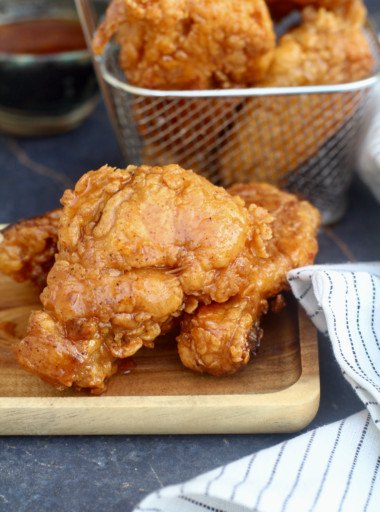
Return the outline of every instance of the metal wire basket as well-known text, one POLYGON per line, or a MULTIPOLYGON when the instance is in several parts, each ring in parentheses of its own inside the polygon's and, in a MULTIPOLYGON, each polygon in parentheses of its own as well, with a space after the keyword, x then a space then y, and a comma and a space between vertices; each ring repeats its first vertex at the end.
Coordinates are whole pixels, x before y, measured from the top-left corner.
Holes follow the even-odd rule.
MULTIPOLYGON (((321 210, 324 224, 338 220, 346 209, 347 190, 351 181, 355 162, 353 157, 363 114, 373 86, 377 81, 380 68, 380 46, 375 31, 368 25, 367 32, 375 62, 374 74, 367 79, 347 84, 320 86, 191 91, 163 91, 143 89, 129 85, 119 65, 117 44, 109 44, 97 64, 100 80, 123 155, 127 163, 157 165, 176 163, 200 173, 218 185, 228 186, 235 182, 266 181, 295 192, 311 201, 321 210)), ((87 34, 92 33, 87 17, 87 34)))

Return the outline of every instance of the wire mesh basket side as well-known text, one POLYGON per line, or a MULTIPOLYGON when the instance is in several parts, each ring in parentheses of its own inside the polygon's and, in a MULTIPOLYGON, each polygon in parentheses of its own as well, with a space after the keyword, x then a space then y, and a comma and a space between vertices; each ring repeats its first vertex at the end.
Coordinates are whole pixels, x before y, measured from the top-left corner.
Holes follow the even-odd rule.
MULTIPOLYGON (((284 183, 285 188, 309 200, 320 209, 324 223, 329 224, 339 219, 346 210, 347 202, 347 191, 351 182, 355 167, 357 146, 359 138, 361 125, 367 102, 372 90, 366 89, 356 92, 342 107, 346 108, 350 105, 352 109, 339 127, 319 148, 317 152, 285 178, 284 183)), ((345 98, 340 99, 344 102, 345 98)))
MULTIPOLYGON (((228 133, 235 122, 242 99, 238 98, 166 98, 135 95, 109 84, 116 109, 118 126, 123 142, 122 149, 126 162, 135 164, 162 165, 175 162, 188 169, 192 169, 204 175, 214 182, 220 182, 218 156, 220 144, 223 139, 223 134, 228 133)), ((112 61, 108 63, 109 69, 117 76, 121 74, 118 64, 117 53, 109 55, 112 61)))
POLYGON ((344 196, 350 182, 353 170, 353 150, 358 136, 362 114, 370 90, 366 89, 360 91, 319 95, 304 95, 241 99, 233 98, 186 99, 182 98, 151 98, 134 96, 122 91, 114 90, 113 95, 118 114, 118 122, 124 143, 123 149, 126 162, 135 164, 162 165, 174 162, 200 173, 215 183, 228 186, 235 182, 264 181, 275 184, 302 195, 321 209, 327 223, 337 218, 344 209, 344 196))
POLYGON ((310 200, 321 209, 325 222, 331 222, 340 216, 344 209, 345 193, 351 180, 353 171, 353 152, 360 128, 360 123, 369 89, 354 92, 317 95, 280 96, 272 98, 249 99, 240 113, 240 117, 228 137, 221 143, 220 166, 219 170, 223 185, 227 186, 237 181, 266 181, 280 186, 294 192, 310 200))

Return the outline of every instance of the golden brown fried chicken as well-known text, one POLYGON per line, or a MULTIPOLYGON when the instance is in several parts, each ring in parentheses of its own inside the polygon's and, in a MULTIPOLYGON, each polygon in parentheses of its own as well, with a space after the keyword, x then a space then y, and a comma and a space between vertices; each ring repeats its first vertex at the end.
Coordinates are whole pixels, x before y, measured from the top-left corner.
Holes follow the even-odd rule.
POLYGON ((268 212, 253 204, 248 211, 241 199, 230 194, 190 171, 185 171, 176 165, 163 167, 131 166, 124 170, 106 167, 88 173, 81 178, 73 191, 66 191, 61 202, 64 206, 59 231, 59 251, 41 297, 44 310, 32 313, 27 335, 16 347, 18 360, 27 369, 57 386, 73 386, 103 390, 106 378, 116 370, 116 359, 130 357, 143 345, 153 348, 156 337, 185 311, 190 314, 196 309, 199 303, 224 302, 247 288, 253 259, 266 256, 265 242, 271 235, 268 212))
POLYGON ((274 19, 280 19, 295 9, 300 9, 307 6, 322 7, 335 13, 356 26, 362 26, 366 16, 366 10, 362 0, 281 0, 266 0, 266 2, 274 19))
POLYGON ((130 83, 142 87, 156 89, 205 89, 225 87, 248 86, 263 78, 269 65, 275 42, 275 38, 271 20, 264 0, 113 0, 107 12, 105 20, 96 33, 93 45, 96 53, 101 53, 106 43, 115 35, 121 47, 120 64, 130 83))
POLYGON ((266 76, 260 83, 261 86, 292 86, 334 84, 349 82, 367 77, 370 73, 373 64, 373 60, 368 42, 362 30, 362 23, 358 26, 345 18, 324 9, 305 8, 302 13, 302 22, 300 26, 290 31, 281 38, 266 76))
MULTIPOLYGON (((144 88, 172 90, 225 88, 251 85, 264 77, 270 62, 275 40, 273 26, 264 0, 149 0, 113 0, 109 6, 105 20, 98 29, 94 39, 94 50, 101 54, 106 43, 115 35, 120 47, 120 66, 131 84, 144 88)), ((183 166, 197 170, 207 168, 207 155, 218 148, 218 135, 231 124, 236 106, 241 102, 239 98, 222 99, 202 98, 192 99, 141 97, 133 97, 131 106, 137 129, 147 143, 143 148, 143 162, 152 165, 163 165, 175 161, 183 166)))
MULTIPOLYGON (((220 153, 221 172, 225 184, 229 184, 249 178, 280 183, 280 179, 316 153, 326 140, 330 137, 353 115, 360 100, 360 93, 351 92, 344 94, 318 94, 253 98, 246 102, 226 143, 220 153)), ((265 87, 300 86, 343 83, 363 79, 369 75, 374 64, 368 42, 360 27, 355 26, 332 12, 321 9, 305 8, 301 25, 283 36, 274 53, 274 57, 266 77, 260 84, 265 87)))
POLYGON ((2 239, 0 242, 0 272, 5 274, 20 282, 29 280, 35 283, 41 289, 46 285, 46 277, 54 263, 55 255, 57 249, 58 229, 61 210, 55 210, 44 215, 19 222, 9 226, 2 231, 2 239))
POLYGON ((229 189, 230 193, 243 198, 247 205, 254 204, 267 209, 274 219, 271 225, 273 236, 266 244, 268 259, 254 258, 250 267, 249 284, 239 294, 223 304, 212 303, 207 305, 201 305, 193 315, 184 315, 178 340, 178 349, 183 364, 193 370, 218 376, 235 372, 249 361, 251 350, 255 348, 261 336, 259 322, 261 315, 268 310, 268 299, 288 288, 286 274, 291 269, 312 263, 318 249, 316 237, 320 219, 318 211, 306 201, 300 201, 293 195, 280 191, 274 187, 263 183, 234 185, 229 189))

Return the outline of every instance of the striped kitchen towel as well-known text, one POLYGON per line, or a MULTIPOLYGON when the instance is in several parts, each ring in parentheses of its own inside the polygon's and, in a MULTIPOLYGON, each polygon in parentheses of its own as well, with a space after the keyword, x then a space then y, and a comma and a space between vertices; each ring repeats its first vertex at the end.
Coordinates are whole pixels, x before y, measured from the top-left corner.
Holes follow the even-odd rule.
POLYGON ((294 270, 288 274, 289 282, 294 293, 318 329, 329 335, 336 358, 345 376, 366 407, 362 412, 327 426, 322 427, 209 472, 182 484, 168 487, 150 495, 136 508, 134 512, 303 512, 307 511, 334 512, 378 512, 380 508, 380 263, 364 263, 324 266, 312 266, 294 270))

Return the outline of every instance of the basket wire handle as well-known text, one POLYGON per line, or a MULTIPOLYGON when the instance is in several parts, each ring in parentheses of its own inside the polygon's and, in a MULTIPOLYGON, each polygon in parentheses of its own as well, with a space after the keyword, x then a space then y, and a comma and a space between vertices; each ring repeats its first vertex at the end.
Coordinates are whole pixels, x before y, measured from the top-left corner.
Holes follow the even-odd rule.
POLYGON ((79 17, 87 45, 92 57, 93 64, 97 79, 108 114, 110 120, 115 134, 116 134, 120 148, 122 148, 124 142, 121 138, 120 129, 117 120, 116 110, 114 102, 110 93, 110 89, 103 79, 102 73, 98 59, 96 59, 92 50, 92 39, 98 23, 97 15, 93 6, 93 2, 88 0, 75 0, 76 7, 79 17))

